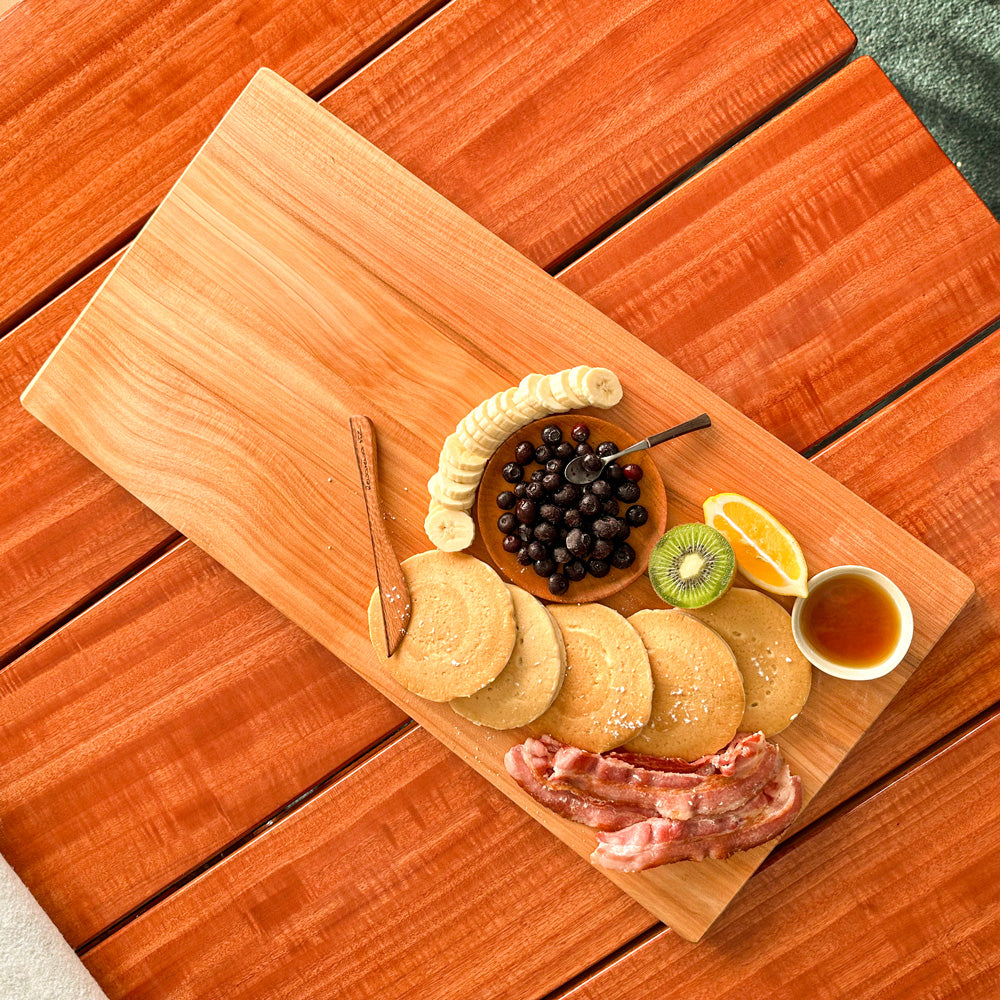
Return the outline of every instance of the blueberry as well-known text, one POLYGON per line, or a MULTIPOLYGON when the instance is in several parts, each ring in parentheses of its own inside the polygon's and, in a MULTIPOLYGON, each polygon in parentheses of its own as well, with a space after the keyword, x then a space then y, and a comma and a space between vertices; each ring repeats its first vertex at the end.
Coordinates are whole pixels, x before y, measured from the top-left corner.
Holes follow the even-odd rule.
POLYGON ((587 443, 581 443, 576 446, 575 453, 578 456, 584 456, 589 454, 593 454, 593 448, 587 443))
POLYGON ((534 456, 536 462, 543 465, 553 457, 552 450, 545 444, 539 446, 535 449, 534 456))
POLYGON ((611 564, 616 568, 621 569, 625 569, 629 567, 634 563, 636 556, 634 549, 626 542, 620 542, 615 547, 611 557, 611 564))
POLYGON ((530 543, 527 547, 527 552, 533 562, 544 558, 546 554, 545 546, 539 541, 535 540, 530 543))
POLYGON ((521 547, 521 541, 515 534, 508 534, 503 541, 503 548, 506 553, 515 553, 519 551, 521 547))
POLYGON ((531 442, 525 441, 521 441, 516 447, 514 455, 516 461, 523 466, 529 464, 534 460, 535 450, 534 446, 531 442))
POLYGON ((557 425, 547 425, 542 431, 541 436, 544 443, 550 445, 557 445, 562 439, 562 431, 557 425))
POLYGON ((612 542, 606 539, 598 538, 594 543, 591 554, 593 559, 602 560, 607 560, 614 550, 614 546, 612 542))
POLYGON ((562 476, 558 473, 546 473, 542 480, 542 484, 547 493, 554 493, 561 489, 564 483, 562 476))
POLYGON ((563 546, 556 546, 552 552, 552 557, 558 565, 564 565, 570 562, 573 558, 572 554, 563 546))
POLYGON ((600 509, 601 502, 598 498, 591 494, 587 494, 580 498, 578 507, 582 515, 592 516, 597 515, 600 509))
POLYGON ((581 460, 581 464, 584 470, 589 473, 595 473, 600 472, 603 466, 603 460, 595 454, 585 454, 581 460))
POLYGON ((572 428, 571 432, 571 436, 573 440, 579 443, 583 443, 588 440, 590 433, 589 427, 583 423, 579 423, 572 428))
POLYGON ((502 510, 512 510, 517 500, 514 493, 508 490, 505 490, 498 494, 496 500, 497 506, 502 510))
POLYGON ((619 527, 619 531, 616 537, 616 541, 621 542, 625 541, 630 536, 631 528, 625 519, 621 518, 616 518, 619 527))
POLYGON ((517 553, 517 559, 518 563, 524 566, 530 565, 533 561, 529 555, 527 546, 522 546, 517 553))
POLYGON ((567 578, 573 582, 577 582, 583 579, 587 574, 587 567, 580 559, 574 559, 565 565, 564 572, 567 578))
POLYGON ((563 508, 551 503, 543 503, 539 509, 540 516, 546 521, 555 524, 559 524, 563 519, 564 513, 563 508))
POLYGON ((579 558, 584 558, 589 554, 593 540, 592 536, 579 528, 575 528, 567 535, 566 542, 566 548, 575 556, 579 558))
POLYGON ((553 501, 561 506, 567 507, 575 503, 581 495, 579 487, 573 484, 565 483, 553 496, 553 501))
POLYGON ((618 499, 626 503, 632 504, 640 497, 640 488, 637 483, 626 480, 617 485, 615 492, 618 499))
POLYGON ((523 467, 515 462, 505 464, 502 470, 502 475, 505 481, 513 484, 521 481, 524 473, 523 467))
POLYGON ((629 507, 626 512, 626 520, 628 524, 636 527, 641 526, 647 522, 648 518, 648 511, 644 506, 636 504, 629 507))
POLYGON ((605 516, 594 521, 593 526, 593 531, 598 539, 608 540, 616 538, 619 533, 619 523, 616 518, 605 516))
POLYGON ((527 484, 525 492, 525 496, 530 499, 538 501, 545 497, 546 492, 541 482, 537 481, 532 481, 527 484))
POLYGON ((520 499, 526 496, 526 486, 528 485, 522 482, 516 485, 513 491, 516 498, 520 499))
POLYGON ((583 524, 583 518, 580 511, 576 508, 571 507, 566 509, 563 518, 563 522, 569 529, 578 528, 583 524))
POLYGON ((597 455, 603 458, 617 453, 620 449, 616 443, 609 441, 605 441, 600 443, 595 450, 597 455))
POLYGON ((623 472, 621 466, 616 462, 612 462, 605 467, 603 475, 610 483, 615 484, 623 479, 623 472))
POLYGON ((572 456, 575 452, 574 446, 570 442, 562 441, 555 447, 555 456, 564 460, 572 456))
POLYGON ((565 463, 560 458, 553 458, 546 463, 545 467, 546 473, 557 474, 562 472, 565 463))
POLYGON ((517 528, 516 533, 520 540, 525 544, 530 543, 534 537, 532 526, 527 524, 519 524, 517 528))
POLYGON ((602 514, 606 516, 617 517, 620 510, 620 504, 616 499, 612 498, 602 502, 602 514))
POLYGON ((541 577, 548 577, 555 573, 556 565, 554 561, 550 558, 546 557, 535 561, 533 565, 534 572, 541 577))
POLYGON ((563 594, 568 590, 569 582, 566 577, 559 573, 554 573, 548 577, 548 588, 551 594, 558 596, 563 594))
POLYGON ((601 500, 605 500, 611 497, 612 493, 612 487, 610 483, 603 479, 599 479, 589 484, 590 492, 601 500))
POLYGON ((532 524, 536 515, 536 506, 533 500, 526 498, 518 501, 515 508, 517 520, 523 524, 532 524))
POLYGON ((555 540, 557 536, 557 530, 554 524, 547 521, 541 521, 534 527, 534 534, 535 538, 544 543, 549 543, 555 540))
POLYGON ((593 577, 600 578, 606 576, 610 570, 610 564, 605 560, 593 558, 587 563, 587 570, 593 577))
POLYGON ((516 529, 517 525, 517 519, 512 512, 507 512, 499 516, 497 523, 498 529, 505 535, 513 533, 516 529))

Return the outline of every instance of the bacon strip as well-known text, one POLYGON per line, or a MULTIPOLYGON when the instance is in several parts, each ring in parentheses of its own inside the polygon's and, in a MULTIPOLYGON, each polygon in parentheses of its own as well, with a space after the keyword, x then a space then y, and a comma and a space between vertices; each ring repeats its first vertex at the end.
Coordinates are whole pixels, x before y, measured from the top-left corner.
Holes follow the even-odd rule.
POLYGON ((551 756, 542 741, 529 739, 523 744, 512 747, 505 756, 505 767, 516 782, 536 800, 561 816, 603 831, 616 831, 656 815, 654 808, 632 807, 586 795, 573 788, 552 780, 551 756))
POLYGON ((697 815, 722 813, 739 808, 761 791, 777 774, 779 763, 777 748, 758 733, 734 740, 712 763, 716 773, 705 776, 694 772, 680 773, 634 767, 622 760, 591 753, 565 745, 556 752, 553 764, 552 780, 578 789, 587 796, 652 809, 661 817, 685 820, 697 815))
POLYGON ((687 821, 654 817, 615 832, 598 833, 598 846, 591 856, 592 862, 614 870, 632 872, 682 860, 724 859, 734 853, 758 846, 781 834, 790 824, 801 808, 802 795, 800 778, 791 775, 787 765, 783 765, 777 778, 741 810, 710 817, 700 817, 687 821))

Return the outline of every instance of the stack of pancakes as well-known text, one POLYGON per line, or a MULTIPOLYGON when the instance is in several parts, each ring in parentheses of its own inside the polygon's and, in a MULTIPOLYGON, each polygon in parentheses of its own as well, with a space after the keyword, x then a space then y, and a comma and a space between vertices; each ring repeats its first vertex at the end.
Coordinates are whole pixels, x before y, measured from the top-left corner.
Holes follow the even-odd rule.
POLYGON ((638 753, 691 760, 717 751, 739 732, 779 733, 797 716, 810 692, 811 668, 793 642, 789 615, 779 603, 756 591, 735 588, 707 607, 695 610, 642 610, 627 619, 602 604, 545 606, 526 591, 502 581, 493 569, 470 555, 433 550, 403 561, 412 607, 409 631, 391 659, 386 657, 377 589, 368 608, 371 641, 389 673, 409 691, 435 701, 448 701, 458 714, 480 725, 503 730, 525 726, 596 754, 619 746, 638 753))

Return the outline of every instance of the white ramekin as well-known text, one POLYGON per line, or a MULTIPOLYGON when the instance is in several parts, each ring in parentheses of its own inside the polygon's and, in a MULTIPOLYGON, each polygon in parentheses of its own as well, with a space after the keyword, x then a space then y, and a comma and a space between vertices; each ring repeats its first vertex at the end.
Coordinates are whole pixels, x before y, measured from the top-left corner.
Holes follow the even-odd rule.
POLYGON ((830 579, 848 574, 866 577, 881 587, 889 596, 894 603, 900 616, 900 637, 891 653, 881 661, 871 666, 860 668, 841 665, 820 655, 804 637, 801 627, 802 608, 808 598, 797 598, 792 609, 792 628, 794 640, 802 654, 821 671, 839 678, 851 680, 870 680, 886 675, 902 661, 910 646, 913 634, 913 619, 911 607, 900 589, 883 574, 864 566, 846 565, 831 568, 819 573, 808 581, 808 588, 810 592, 817 586, 830 579))

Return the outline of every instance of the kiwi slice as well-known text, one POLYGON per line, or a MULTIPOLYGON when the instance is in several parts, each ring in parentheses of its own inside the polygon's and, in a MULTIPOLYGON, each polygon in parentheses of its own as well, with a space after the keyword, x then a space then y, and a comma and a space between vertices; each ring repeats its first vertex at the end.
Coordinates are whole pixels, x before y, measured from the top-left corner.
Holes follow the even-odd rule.
POLYGON ((722 596, 731 587, 736 565, 734 551, 729 541, 716 528, 700 523, 680 524, 667 531, 654 546, 649 559, 649 577, 656 592, 667 604, 683 608, 696 608, 704 606, 722 596))

